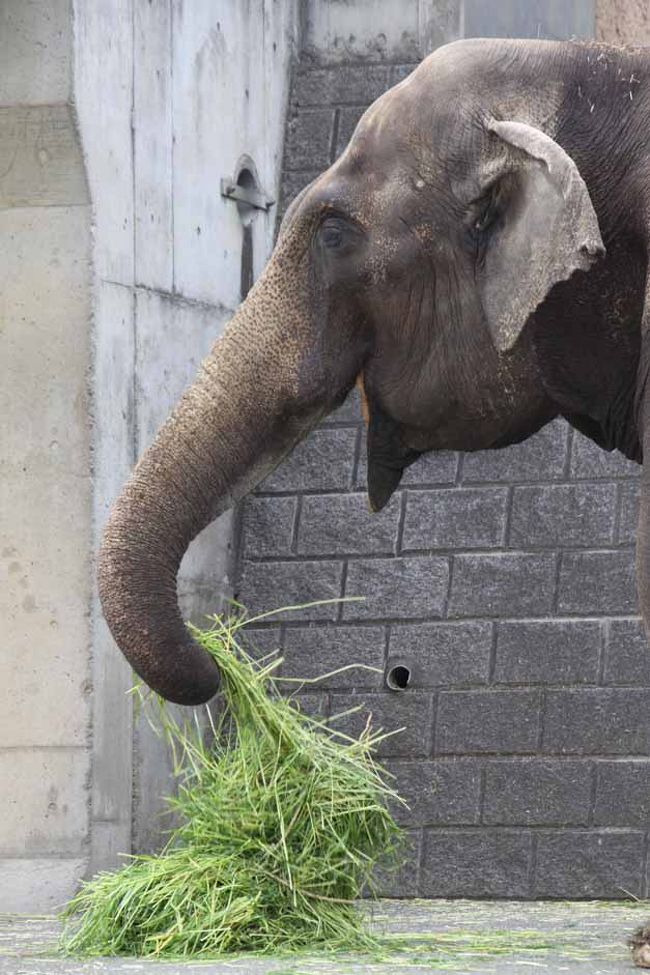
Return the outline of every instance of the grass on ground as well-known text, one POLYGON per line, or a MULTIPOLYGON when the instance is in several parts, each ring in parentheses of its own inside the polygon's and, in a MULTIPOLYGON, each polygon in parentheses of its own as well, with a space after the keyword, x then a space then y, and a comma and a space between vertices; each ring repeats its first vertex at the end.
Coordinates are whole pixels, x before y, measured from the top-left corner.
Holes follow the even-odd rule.
POLYGON ((376 862, 396 860, 401 834, 388 808, 388 801, 399 799, 371 755, 381 735, 367 726, 357 741, 300 712, 278 689, 274 674, 282 659, 274 654, 258 663, 246 652, 240 633, 247 620, 240 616, 229 619, 214 616, 210 630, 193 629, 194 636, 221 668, 224 718, 216 725, 209 707, 206 712, 213 731, 207 742, 198 721, 180 724, 159 699, 157 718, 173 749, 179 784, 178 794, 167 801, 181 819, 161 855, 133 857, 121 871, 102 873, 85 885, 68 906, 63 944, 66 952, 78 955, 123 955, 196 958, 246 951, 267 953, 308 948, 352 949, 377 947, 354 902, 371 883, 376 862))

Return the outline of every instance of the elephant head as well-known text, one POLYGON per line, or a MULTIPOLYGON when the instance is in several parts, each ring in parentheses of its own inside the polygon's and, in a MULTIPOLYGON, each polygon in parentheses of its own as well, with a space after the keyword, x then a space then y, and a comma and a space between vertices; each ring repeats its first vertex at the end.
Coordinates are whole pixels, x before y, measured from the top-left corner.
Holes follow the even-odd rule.
POLYGON ((368 491, 371 508, 379 511, 398 484, 403 469, 425 451, 445 448, 470 450, 501 446, 527 437, 559 412, 541 381, 527 324, 554 285, 589 267, 604 250, 587 186, 573 161, 553 137, 559 97, 556 83, 542 84, 532 58, 527 62, 516 42, 459 42, 435 52, 411 76, 379 99, 364 115, 346 151, 332 167, 302 192, 286 214, 276 247, 265 270, 137 467, 111 513, 100 555, 99 582, 104 614, 119 645, 143 680, 166 698, 189 705, 207 700, 218 688, 217 668, 190 638, 177 609, 176 573, 191 538, 256 485, 359 382, 363 392, 368 425, 368 491), (515 85, 509 68, 519 58, 515 85))

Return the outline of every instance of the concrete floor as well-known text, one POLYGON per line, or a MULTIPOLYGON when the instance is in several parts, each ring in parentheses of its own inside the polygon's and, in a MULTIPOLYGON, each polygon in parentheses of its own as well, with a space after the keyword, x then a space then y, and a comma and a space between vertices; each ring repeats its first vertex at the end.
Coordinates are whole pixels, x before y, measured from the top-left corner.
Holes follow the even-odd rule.
POLYGON ((123 975, 140 972, 144 975, 235 975, 353 975, 421 975, 425 972, 448 972, 457 975, 512 975, 535 970, 574 975, 620 975, 634 971, 624 939, 650 916, 650 905, 637 906, 590 903, 538 903, 449 901, 381 901, 372 908, 374 930, 386 936, 408 936, 412 948, 380 961, 356 957, 240 958, 226 961, 185 963, 146 961, 130 958, 77 961, 56 956, 57 923, 53 918, 0 917, 0 975, 123 975), (521 940, 525 931, 540 934, 553 948, 533 951, 517 949, 498 958, 472 956, 472 939, 508 930, 521 940), (460 948, 455 934, 467 933, 460 948), (437 944, 432 936, 442 935, 437 944))

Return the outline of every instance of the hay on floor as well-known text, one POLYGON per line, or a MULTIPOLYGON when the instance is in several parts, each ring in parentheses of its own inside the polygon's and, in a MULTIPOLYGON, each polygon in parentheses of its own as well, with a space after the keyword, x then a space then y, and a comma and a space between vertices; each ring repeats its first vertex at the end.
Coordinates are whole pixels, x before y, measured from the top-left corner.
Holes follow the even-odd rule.
POLYGON ((214 658, 222 671, 223 716, 207 744, 197 722, 180 725, 160 702, 159 718, 174 750, 180 783, 177 796, 168 801, 182 821, 159 856, 134 856, 122 870, 100 874, 86 885, 69 905, 63 943, 66 953, 85 955, 125 955, 190 958, 254 951, 264 953, 312 948, 355 949, 374 946, 363 916, 352 903, 371 885, 374 865, 395 860, 401 834, 387 805, 398 798, 373 760, 372 749, 380 736, 367 727, 358 740, 348 738, 299 711, 279 690, 274 673, 281 660, 276 654, 257 662, 245 651, 240 634, 245 620, 215 618, 209 631, 192 630, 195 637, 214 658))

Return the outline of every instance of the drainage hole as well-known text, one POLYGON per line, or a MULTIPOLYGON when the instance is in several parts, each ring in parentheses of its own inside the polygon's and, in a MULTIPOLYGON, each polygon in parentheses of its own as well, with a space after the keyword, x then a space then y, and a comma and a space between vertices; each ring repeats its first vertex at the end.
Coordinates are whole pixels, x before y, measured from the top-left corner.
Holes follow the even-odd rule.
POLYGON ((386 674, 386 685, 392 690, 405 690, 408 686, 410 682, 411 676, 410 668, 403 664, 399 664, 391 667, 386 674))

